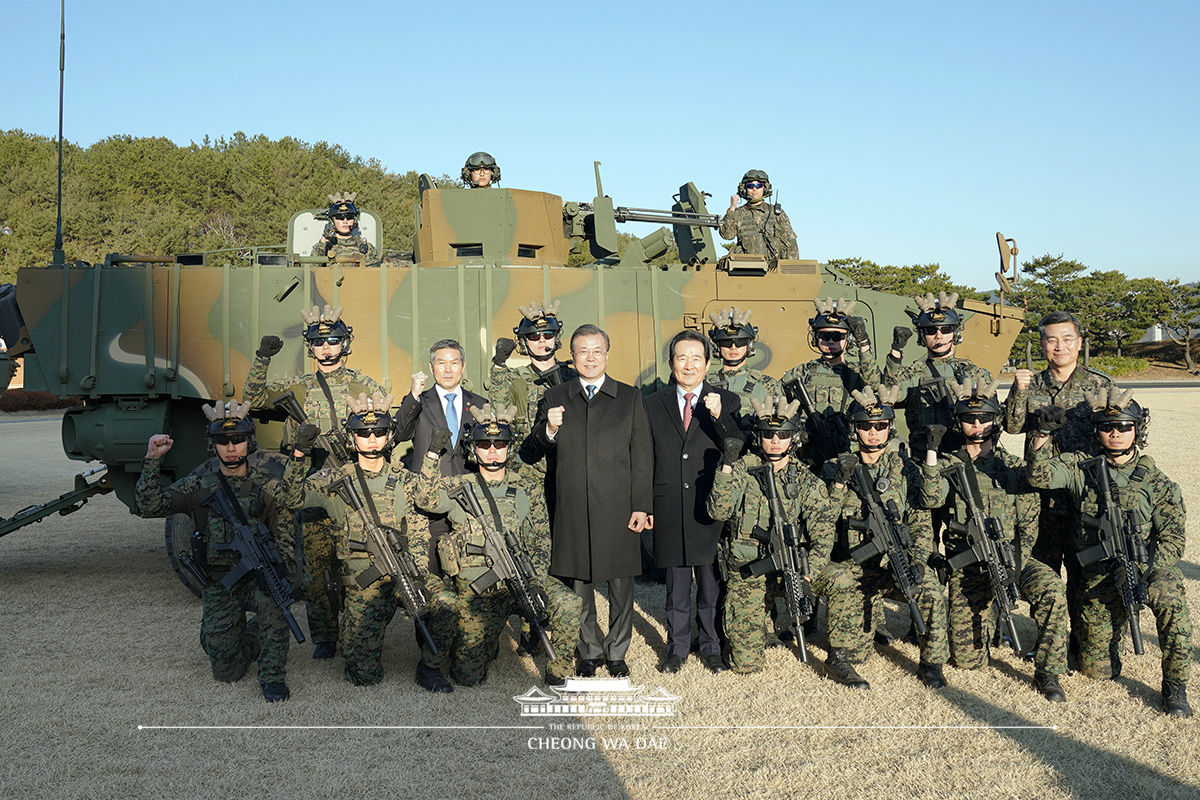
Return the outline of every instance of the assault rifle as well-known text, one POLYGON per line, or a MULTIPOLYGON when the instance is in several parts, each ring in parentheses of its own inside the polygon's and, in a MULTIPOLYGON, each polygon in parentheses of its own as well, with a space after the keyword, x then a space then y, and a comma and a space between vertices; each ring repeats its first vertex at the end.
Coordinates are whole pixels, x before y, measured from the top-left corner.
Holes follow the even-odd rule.
POLYGON ((814 598, 806 578, 810 572, 808 549, 800 543, 795 526, 788 521, 779 497, 772 464, 765 464, 747 471, 758 480, 763 487, 770 512, 770 531, 764 531, 756 525, 751 535, 768 546, 768 555, 747 565, 746 569, 751 575, 758 576, 771 572, 779 572, 782 576, 788 610, 798 645, 798 657, 805 663, 809 663, 803 624, 815 614, 814 598))
POLYGON ((868 509, 867 517, 861 520, 849 519, 850 528, 865 534, 865 541, 850 550, 850 555, 856 563, 860 564, 885 553, 898 588, 907 602, 917 635, 925 635, 927 629, 916 601, 918 578, 915 566, 910 563, 906 548, 913 544, 908 526, 903 523, 894 500, 883 501, 865 466, 861 463, 855 468, 853 478, 857 494, 866 502, 868 509))
POLYGON ((259 587, 270 596, 271 600, 280 610, 297 643, 303 643, 306 639, 289 608, 295 601, 295 593, 286 575, 286 567, 273 536, 264 524, 256 518, 254 526, 248 522, 224 474, 217 473, 221 485, 200 502, 229 523, 233 531, 232 543, 217 543, 214 548, 219 551, 235 551, 241 556, 240 560, 219 583, 227 592, 247 574, 252 574, 259 587))
POLYGON ((844 432, 838 429, 838 423, 817 410, 811 397, 800 380, 794 379, 782 385, 788 401, 799 401, 806 414, 806 429, 810 435, 812 445, 815 450, 819 463, 848 450, 848 440, 844 432))
MULTIPOLYGON (((314 441, 315 447, 321 449, 327 454, 323 462, 318 463, 314 457, 314 469, 323 466, 341 467, 355 460, 337 428, 328 433, 322 433, 314 441)), ((297 400, 293 391, 290 389, 269 400, 270 404, 284 413, 299 426, 310 423, 309 418, 297 400)))
POLYGON ((1115 579, 1120 584, 1122 601, 1127 613, 1129 627, 1136 655, 1144 654, 1139 617, 1141 609, 1149 601, 1147 585, 1143 582, 1139 565, 1147 563, 1149 559, 1145 542, 1137 533, 1133 517, 1138 512, 1122 510, 1114 499, 1107 462, 1103 457, 1093 458, 1091 470, 1097 481, 1102 501, 1102 514, 1099 519, 1086 514, 1080 514, 1083 526, 1098 533, 1099 543, 1076 554, 1077 562, 1084 567, 1103 559, 1112 559, 1115 579))
POLYGON ((448 493, 449 497, 459 503, 468 514, 475 518, 485 532, 483 546, 466 544, 467 554, 485 556, 490 564, 489 570, 471 583, 471 588, 479 596, 499 581, 503 580, 520 613, 537 635, 551 660, 555 659, 555 652, 544 627, 548 620, 545 598, 535 584, 536 574, 531 560, 512 531, 498 529, 498 520, 485 513, 471 486, 464 483, 448 493))
POLYGON ((400 533, 393 528, 377 524, 366 510, 363 500, 350 477, 345 475, 329 488, 357 513, 364 527, 367 552, 372 556, 373 565, 359 575, 356 581, 362 589, 383 577, 390 577, 395 592, 408 616, 413 619, 416 627, 433 654, 437 654, 438 650, 423 618, 427 613, 427 601, 422 584, 420 573, 400 537, 400 533))
POLYGON ((967 548, 947 558, 951 570, 957 571, 974 563, 982 563, 987 570, 995 607, 1000 621, 1007 629, 1014 650, 1019 654, 1023 652, 1015 625, 1013 610, 1019 599, 1016 561, 1011 542, 1006 537, 996 517, 984 516, 976 472, 960 460, 947 472, 956 492, 966 505, 968 518, 965 523, 949 520, 948 530, 967 537, 967 548))

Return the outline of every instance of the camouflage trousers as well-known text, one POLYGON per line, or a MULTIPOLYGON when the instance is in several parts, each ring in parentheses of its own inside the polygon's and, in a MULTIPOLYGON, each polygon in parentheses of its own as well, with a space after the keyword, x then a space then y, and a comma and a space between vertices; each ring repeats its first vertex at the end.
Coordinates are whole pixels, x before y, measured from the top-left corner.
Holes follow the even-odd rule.
POLYGON ((290 632, 280 611, 268 595, 259 588, 252 577, 246 576, 227 591, 217 582, 223 576, 218 571, 202 594, 203 612, 200 637, 203 649, 209 657, 213 676, 217 681, 234 682, 243 678, 251 661, 257 660, 259 665, 258 676, 260 683, 284 682, 286 674, 286 664, 290 641, 290 632), (255 613, 248 628, 246 617, 247 610, 255 613))
POLYGON ((1073 537, 1079 525, 1078 512, 1067 489, 1042 491, 1041 508, 1038 520, 1038 536, 1031 550, 1031 557, 1048 566, 1054 575, 1060 575, 1064 566, 1066 570, 1068 614, 1070 629, 1076 636, 1080 626, 1080 593, 1077 588, 1080 578, 1080 568, 1073 554, 1073 537))
POLYGON ((325 571, 332 568, 334 549, 334 524, 327 516, 321 519, 302 523, 304 570, 303 580, 308 628, 313 644, 336 643, 338 639, 338 621, 332 610, 325 588, 325 571))
MULTIPOLYGON (((458 599, 457 628, 449 660, 450 676, 463 686, 476 686, 486 679, 489 665, 497 656, 500 635, 510 616, 519 613, 517 605, 503 584, 498 584, 482 595, 476 595, 466 580, 455 578, 458 599)), ((547 664, 547 673, 555 677, 564 678, 574 673, 574 649, 579 633, 582 601, 571 589, 554 577, 544 581, 547 611, 549 617, 548 630, 555 656, 547 664)))
POLYGON ((723 614, 723 626, 729 649, 729 666, 734 673, 745 674, 760 670, 765 662, 764 649, 764 628, 767 616, 764 600, 766 596, 767 576, 748 576, 735 569, 731 569, 727 580, 723 614))
POLYGON ((764 634, 771 633, 776 636, 792 627, 792 621, 786 611, 781 611, 777 602, 785 597, 782 580, 778 574, 765 575, 764 603, 766 615, 772 624, 771 630, 767 631, 764 624, 764 634))
MULTIPOLYGON (((990 644, 997 622, 993 603, 994 599, 986 570, 979 565, 973 565, 952 575, 948 585, 948 615, 950 664, 963 669, 978 669, 987 665, 990 644)), ((1067 619, 1066 593, 1062 580, 1046 565, 1031 559, 1025 563, 1018 577, 1019 594, 1030 604, 1030 613, 1038 627, 1038 636, 1035 646, 1035 665, 1038 670, 1057 675, 1066 673, 1067 619)))
POLYGON ((398 604, 390 578, 382 578, 362 588, 352 576, 344 576, 345 594, 340 633, 340 649, 346 661, 344 672, 346 680, 358 686, 377 684, 382 678, 382 653, 386 628, 396 612, 398 604))
MULTIPOLYGON (((893 597, 902 598, 895 586, 891 571, 875 565, 864 568, 852 562, 829 562, 821 568, 812 581, 813 595, 827 597, 827 624, 830 649, 843 648, 848 651, 850 660, 856 663, 865 662, 872 653, 874 624, 872 616, 876 600, 886 593, 893 597)), ((916 600, 927 629, 926 635, 919 638, 921 663, 943 665, 948 659, 946 601, 932 569, 927 571, 919 586, 916 600)))
POLYGON ((458 607, 458 598, 453 586, 449 581, 437 576, 428 575, 424 578, 428 612, 424 621, 439 652, 435 654, 421 635, 417 633, 421 654, 421 663, 428 667, 440 670, 450 661, 450 655, 457 633, 458 607))
MULTIPOLYGON (((1119 651, 1122 638, 1127 628, 1127 618, 1115 569, 1108 569, 1109 561, 1101 562, 1101 570, 1084 570, 1081 579, 1081 626, 1078 636, 1080 648, 1079 667, 1090 678, 1109 678, 1118 664, 1112 664, 1111 655, 1119 651)), ((1149 569, 1144 575, 1149 597, 1148 605, 1155 619, 1162 656, 1163 680, 1185 684, 1189 681, 1191 664, 1191 630, 1189 610, 1182 574, 1177 567, 1149 569)))

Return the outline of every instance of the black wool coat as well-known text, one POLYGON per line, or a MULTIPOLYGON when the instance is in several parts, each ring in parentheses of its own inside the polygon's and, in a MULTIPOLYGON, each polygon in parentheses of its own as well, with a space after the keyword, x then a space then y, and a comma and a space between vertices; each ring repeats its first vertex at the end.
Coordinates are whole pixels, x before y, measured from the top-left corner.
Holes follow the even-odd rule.
POLYGON ((640 391, 608 376, 594 398, 588 401, 578 378, 548 389, 539 404, 538 413, 531 436, 534 445, 547 453, 556 497, 552 528, 551 574, 566 579, 604 581, 613 578, 638 576, 641 572, 640 535, 628 529, 629 518, 635 510, 651 514, 653 459, 648 421, 640 391), (546 433, 547 409, 562 405, 565 409, 563 423, 552 442, 546 433))

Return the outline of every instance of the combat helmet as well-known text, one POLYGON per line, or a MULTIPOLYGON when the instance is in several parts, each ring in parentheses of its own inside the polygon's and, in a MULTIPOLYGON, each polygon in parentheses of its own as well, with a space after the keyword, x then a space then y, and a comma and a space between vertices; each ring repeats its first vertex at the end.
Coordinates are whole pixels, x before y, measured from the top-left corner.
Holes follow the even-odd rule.
POLYGON ((348 214, 353 215, 356 220, 360 217, 360 212, 355 203, 357 194, 354 192, 339 192, 339 193, 328 195, 329 205, 327 212, 327 216, 332 219, 335 215, 348 214))
POLYGON ((961 330, 962 318, 955 307, 960 296, 956 293, 948 294, 941 290, 936 297, 931 293, 913 298, 920 311, 914 315, 911 311, 907 311, 918 333, 925 328, 946 325, 952 325, 956 328, 955 337, 955 344, 961 340, 961 330))
POLYGON ((986 382, 982 379, 977 379, 974 385, 968 377, 960 383, 950 382, 948 388, 955 400, 953 411, 954 418, 961 421, 963 417, 974 415, 986 415, 992 418, 992 426, 983 433, 966 437, 970 441, 981 442, 989 438, 999 438, 1000 426, 994 422, 1001 412, 1001 406, 996 393, 999 387, 999 381, 986 382))
POLYGON ((370 431, 386 430, 385 446, 379 451, 373 451, 367 455, 378 455, 390 449, 394 443, 394 422, 390 412, 393 398, 391 394, 384 396, 377 392, 369 398, 364 392, 355 397, 346 397, 348 413, 344 426, 351 436, 364 435, 370 431))
POLYGON ((470 172, 475 169, 487 168, 492 170, 491 185, 499 183, 501 175, 500 169, 494 158, 488 152, 478 151, 470 155, 466 160, 460 174, 462 182, 469 187, 473 187, 470 172))
POLYGON ((335 359, 317 359, 322 363, 327 365, 336 363, 342 358, 349 356, 353 337, 353 329, 340 318, 344 307, 334 308, 327 304, 322 309, 314 305, 311 310, 302 310, 300 314, 305 324, 304 337, 309 357, 315 358, 314 341, 330 338, 338 338, 342 340, 342 349, 335 359))
MULTIPOLYGON (((215 444, 218 437, 233 437, 234 441, 244 436, 249 443, 247 455, 256 451, 255 425, 249 414, 251 407, 250 402, 240 403, 233 401, 228 401, 223 404, 218 402, 211 405, 202 405, 201 409, 208 420, 206 432, 210 452, 215 452, 215 444)), ((225 463, 229 467, 234 467, 246 461, 244 457, 232 463, 225 463)))
POLYGON ((756 169, 751 169, 744 174, 739 182, 737 192, 738 196, 744 199, 749 199, 745 186, 746 183, 752 181, 760 181, 764 184, 763 199, 771 196, 772 190, 769 178, 765 171, 756 169))
POLYGON ((869 385, 860 390, 851 390, 852 402, 844 414, 853 428, 861 423, 885 421, 889 423, 888 437, 883 444, 872 446, 863 445, 855 431, 854 437, 858 442, 860 450, 873 451, 884 449, 895 435, 895 418, 894 405, 900 394, 899 386, 884 386, 873 389, 869 385))
MULTIPOLYGON (((1146 440, 1146 424, 1149 419, 1149 409, 1141 406, 1133 398, 1131 389, 1121 390, 1115 384, 1106 388, 1102 387, 1084 394, 1085 399, 1092 411, 1091 420, 1098 432, 1101 425, 1111 422, 1133 422, 1136 433, 1133 447, 1145 446, 1146 440)), ((1110 452, 1109 455, 1121 455, 1132 449, 1132 447, 1118 452, 1110 452)))
POLYGON ((501 462, 486 464, 479 462, 475 451, 476 443, 490 441, 502 441, 510 445, 508 457, 511 457, 511 444, 516 440, 512 423, 517 414, 517 406, 506 406, 502 404, 494 406, 490 403, 486 403, 481 407, 471 407, 470 411, 474 421, 465 431, 467 458, 478 464, 482 470, 495 471, 504 467, 508 463, 508 458, 501 462))
POLYGON ((834 329, 845 332, 849 337, 850 331, 848 321, 858 302, 841 298, 836 298, 814 298, 815 316, 809 320, 812 347, 817 348, 817 333, 821 330, 834 329))
POLYGON ((710 313, 709 316, 712 326, 707 334, 716 347, 748 345, 746 358, 755 354, 755 343, 759 328, 750 324, 751 310, 740 310, 735 307, 730 308, 710 313))
POLYGON ((562 340, 561 333, 563 326, 557 315, 560 304, 557 300, 544 306, 536 300, 527 305, 518 307, 523 317, 513 329, 513 331, 519 349, 522 355, 531 356, 525 338, 533 333, 554 333, 554 346, 552 352, 556 352, 561 348, 562 340))
POLYGON ((752 429, 759 438, 776 434, 791 438, 789 447, 784 453, 774 456, 763 453, 764 458, 772 461, 781 459, 795 450, 805 438, 802 420, 799 414, 800 400, 787 401, 785 397, 775 397, 769 396, 765 402, 751 397, 751 405, 753 417, 751 421, 752 429))

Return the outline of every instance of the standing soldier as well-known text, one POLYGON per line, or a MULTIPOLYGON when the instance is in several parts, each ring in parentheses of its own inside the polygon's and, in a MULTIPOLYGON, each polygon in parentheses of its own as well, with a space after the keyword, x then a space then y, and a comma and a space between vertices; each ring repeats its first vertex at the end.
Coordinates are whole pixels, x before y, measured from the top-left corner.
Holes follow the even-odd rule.
MULTIPOLYGON (((1058 678, 1067 671, 1067 620, 1065 587, 1057 574, 1029 552, 1038 529, 1039 498, 1027 483, 1025 461, 1005 451, 999 442, 997 384, 964 384, 950 384, 956 400, 954 411, 956 426, 966 443, 962 449, 939 459, 937 448, 945 431, 938 425, 930 426, 923 470, 922 505, 932 509, 949 505, 950 519, 945 536, 945 557, 935 555, 931 565, 937 568, 943 583, 952 564, 972 558, 967 552, 980 543, 972 538, 990 535, 984 520, 993 520, 1002 540, 993 540, 999 562, 996 566, 1006 585, 1014 583, 1030 605, 1031 614, 1038 627, 1034 679, 1039 691, 1052 703, 1066 700, 1058 678), (972 519, 968 496, 976 494, 982 519, 972 519), (960 464, 966 468, 960 475, 957 468, 960 464)), ((948 576, 949 651, 952 665, 966 670, 985 667, 994 624, 992 609, 995 596, 987 564, 974 560, 948 576)))
POLYGON ((754 441, 757 450, 738 458, 742 443, 736 439, 726 439, 722 466, 716 473, 705 508, 713 518, 729 521, 720 557, 727 579, 724 612, 724 629, 729 642, 729 666, 734 673, 749 674, 761 671, 764 661, 764 643, 766 575, 752 575, 748 567, 766 554, 755 532, 770 531, 772 521, 764 481, 753 470, 769 464, 777 489, 778 496, 787 518, 784 522, 795 526, 798 532, 806 529, 817 516, 827 512, 825 484, 793 456, 803 437, 800 422, 798 401, 787 402, 779 396, 764 403, 751 400, 755 424, 754 441))
POLYGON ((569 362, 559 362, 555 355, 561 347, 562 322, 558 317, 559 301, 543 305, 536 300, 527 305, 518 307, 523 317, 513 329, 514 339, 498 338, 490 372, 489 400, 494 406, 513 405, 518 409, 514 429, 518 444, 528 433, 539 402, 546 389, 574 378, 575 373, 569 362), (529 357, 530 364, 512 369, 505 364, 514 349, 529 357))
POLYGON ((786 213, 778 206, 763 201, 773 193, 767 173, 761 170, 753 169, 746 172, 739 183, 737 193, 731 197, 730 206, 720 221, 718 230, 722 238, 728 240, 736 238, 736 243, 730 247, 730 254, 760 254, 771 260, 799 258, 796 237, 786 213), (738 206, 738 198, 746 200, 744 205, 738 206))
MULTIPOLYGON (((969 361, 955 357, 956 346, 961 340, 962 317, 956 309, 959 295, 940 292, 937 298, 930 294, 914 297, 920 313, 912 316, 921 343, 927 350, 926 358, 904 367, 902 363, 902 350, 912 332, 905 326, 897 326, 894 330, 894 339, 883 374, 885 385, 899 387, 902 395, 896 405, 905 409, 905 419, 908 426, 911 452, 922 453, 927 449, 925 439, 927 426, 937 424, 950 429, 953 424, 952 403, 947 382, 960 383, 968 379, 989 383, 993 380, 989 371, 969 361)), ((961 436, 952 431, 942 444, 943 452, 962 446, 961 436)))
MULTIPOLYGON (((372 539, 357 505, 372 523, 385 532, 392 532, 407 552, 392 554, 397 558, 408 557, 415 565, 428 601, 428 630, 439 645, 453 637, 453 598, 440 580, 425 569, 425 542, 412 534, 407 523, 414 503, 432 504, 436 487, 437 459, 426 458, 420 477, 392 461, 393 421, 388 411, 392 398, 376 394, 370 399, 364 394, 346 402, 349 411, 344 426, 353 446, 354 460, 348 464, 326 467, 308 478, 310 504, 324 509, 332 523, 343 594, 341 650, 346 660, 344 674, 347 681, 360 686, 377 684, 382 678, 382 651, 386 627, 395 613, 399 601, 396 583, 386 570, 379 548, 392 546, 386 535, 372 539)), ((432 692, 448 692, 452 689, 439 672, 442 657, 422 642, 422 655, 416 671, 416 683, 432 692)))
MULTIPOLYGON (((327 303, 322 311, 316 306, 300 313, 305 324, 304 338, 308 356, 316 361, 317 369, 313 372, 269 382, 267 378, 270 359, 282 349, 283 341, 274 335, 263 336, 244 388, 243 399, 256 409, 268 409, 274 399, 287 392, 293 395, 309 421, 327 435, 340 439, 342 423, 346 416, 345 396, 357 397, 359 393, 382 394, 382 389, 375 380, 345 365, 352 348, 353 330, 342 318, 342 307, 331 308, 327 303)), ((304 508, 298 513, 297 524, 303 526, 301 554, 304 566, 302 573, 309 631, 314 643, 313 659, 332 659, 336 651, 338 636, 338 623, 325 588, 327 575, 332 586, 339 570, 331 561, 333 553, 333 528, 322 508, 304 508)), ((285 445, 294 439, 298 423, 290 417, 285 423, 283 438, 285 445)), ((329 454, 322 448, 313 453, 313 469, 321 468, 329 454)))
POLYGON ((799 382, 811 400, 815 414, 806 420, 808 435, 808 456, 818 468, 839 453, 848 451, 850 438, 844 414, 848 405, 851 391, 881 384, 880 372, 871 352, 871 345, 864 318, 851 315, 857 303, 843 299, 821 298, 813 300, 816 313, 809 321, 812 336, 810 343, 820 354, 819 358, 792 368, 785 373, 782 380, 784 390, 791 399, 800 399, 800 392, 792 382, 799 382), (852 367, 845 361, 851 335, 857 346, 858 370, 852 367))
POLYGON ((499 183, 501 176, 500 168, 493 157, 487 152, 479 151, 470 155, 466 160, 460 174, 462 182, 469 188, 487 188, 499 183))
POLYGON ((768 397, 778 397, 784 395, 781 386, 777 379, 749 366, 747 359, 754 355, 758 328, 750 323, 751 311, 733 307, 709 314, 712 325, 708 335, 720 356, 720 363, 712 363, 705 381, 740 396, 743 410, 749 409, 751 399, 764 404, 768 397))
POLYGON ((474 421, 465 435, 468 453, 477 470, 464 475, 441 478, 441 495, 434 511, 447 514, 452 532, 440 538, 438 547, 441 564, 453 581, 457 602, 458 623, 448 659, 450 675, 463 686, 477 686, 486 679, 489 663, 497 657, 499 637, 508 618, 515 613, 524 615, 509 580, 489 581, 500 567, 493 554, 484 529, 491 526, 499 533, 514 564, 527 563, 533 575, 524 577, 524 587, 539 625, 549 624, 552 648, 547 662, 546 683, 560 687, 573 672, 574 652, 580 624, 580 599, 559 579, 549 575, 550 547, 549 518, 539 480, 529 481, 524 466, 508 457, 514 440, 514 406, 494 408, 489 404, 471 410, 474 421), (515 542, 521 552, 514 552, 511 545, 515 542))
POLYGON ((369 264, 378 260, 375 246, 364 237, 358 226, 358 221, 361 213, 355 204, 356 193, 346 192, 327 196, 330 202, 327 214, 329 221, 326 225, 321 238, 312 247, 309 255, 332 258, 343 256, 363 256, 369 264))
POLYGON ((1065 410, 1055 405, 1043 407, 1029 449, 1029 482, 1037 488, 1068 490, 1081 519, 1073 530, 1073 556, 1080 565, 1079 668, 1088 678, 1117 678, 1121 672, 1120 649, 1124 626, 1129 623, 1136 650, 1141 650, 1139 613, 1143 604, 1149 606, 1155 618, 1162 656, 1162 704, 1167 715, 1191 717, 1186 691, 1191 665, 1191 631, 1188 602, 1179 563, 1186 543, 1184 502, 1178 485, 1160 471, 1150 456, 1138 452, 1145 444, 1145 428, 1149 412, 1132 399, 1132 393, 1113 386, 1087 395, 1101 455, 1070 452, 1055 456, 1047 443, 1065 420, 1065 410))
POLYGON ((169 485, 161 470, 161 458, 174 446, 168 434, 151 435, 135 491, 138 514, 150 518, 185 512, 196 525, 191 563, 204 578, 201 644, 209 658, 214 679, 225 682, 240 681, 251 661, 258 660, 260 687, 267 702, 286 701, 291 695, 285 681, 290 634, 282 610, 261 586, 256 575, 245 574, 226 587, 227 578, 244 559, 235 543, 235 527, 244 522, 222 515, 216 493, 223 493, 235 515, 240 511, 245 523, 257 527, 256 536, 268 531, 271 538, 258 540, 269 557, 262 568, 270 568, 281 581, 281 591, 291 593, 287 564, 293 545, 290 527, 291 512, 299 506, 303 492, 303 478, 309 463, 306 455, 318 433, 314 425, 301 426, 282 479, 272 477, 267 458, 249 459, 255 450, 253 421, 247 416, 251 405, 234 403, 201 407, 209 421, 206 434, 215 456, 190 475, 169 485), (256 614, 247 624, 246 611, 256 614))
POLYGON ((943 667, 947 657, 946 602, 932 570, 924 569, 934 546, 929 512, 920 509, 921 469, 887 444, 893 433, 895 389, 890 386, 876 393, 869 388, 851 393, 854 401, 846 414, 854 432, 857 453, 844 453, 826 463, 823 473, 829 483, 829 513, 814 520, 810 530, 812 545, 813 594, 827 596, 829 652, 825 673, 835 681, 856 688, 870 688, 852 665, 867 661, 873 648, 870 616, 873 604, 885 591, 894 590, 920 618, 925 632, 919 635, 920 661, 916 674, 925 685, 935 689, 946 686, 943 667), (895 539, 896 551, 887 553, 887 567, 881 562, 887 538, 895 539), (865 473, 867 485, 858 480, 865 473))

